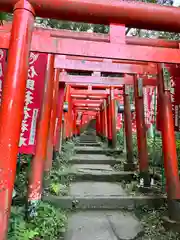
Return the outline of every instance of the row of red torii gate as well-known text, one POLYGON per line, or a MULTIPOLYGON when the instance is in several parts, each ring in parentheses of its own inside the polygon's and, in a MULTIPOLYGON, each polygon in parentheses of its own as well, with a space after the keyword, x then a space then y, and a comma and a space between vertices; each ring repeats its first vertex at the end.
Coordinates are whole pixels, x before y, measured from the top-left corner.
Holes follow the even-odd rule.
POLYGON ((180 221, 179 207, 180 189, 175 137, 174 132, 180 130, 179 114, 180 98, 179 89, 180 79, 179 66, 180 62, 179 41, 154 40, 126 37, 125 30, 125 25, 111 24, 111 22, 120 23, 121 19, 127 26, 138 27, 145 27, 149 29, 178 31, 178 25, 171 21, 175 15, 179 16, 180 12, 167 7, 158 6, 155 18, 153 14, 154 5, 137 4, 137 8, 129 3, 123 2, 107 7, 108 3, 99 3, 98 7, 87 1, 82 3, 78 0, 74 0, 74 7, 70 8, 62 0, 60 8, 57 1, 48 5, 43 0, 38 6, 37 1, 31 0, 32 6, 28 1, 0 0, 0 10, 10 11, 15 2, 13 23, 6 24, 0 28, 0 81, 1 93, 0 130, 0 240, 6 239, 13 190, 16 173, 17 152, 33 155, 28 186, 28 203, 31 204, 40 200, 42 193, 42 178, 45 171, 46 175, 51 171, 53 151, 59 152, 62 139, 67 139, 80 134, 80 129, 91 118, 96 119, 96 128, 97 134, 107 138, 110 147, 116 148, 117 119, 116 102, 120 102, 119 113, 123 112, 124 119, 127 154, 125 170, 131 171, 135 170, 133 155, 132 132, 136 129, 138 149, 139 169, 140 175, 144 180, 146 186, 150 184, 146 135, 147 128, 156 121, 158 130, 162 133, 163 154, 166 179, 169 214, 170 219, 180 221), (66 19, 99 23, 110 24, 109 34, 80 33, 61 30, 34 28, 34 7, 40 15, 48 17, 54 12, 61 10, 61 19, 66 19), (134 94, 135 116, 132 112, 132 108, 129 100, 130 88, 134 87, 134 94), (114 7, 119 10, 121 6, 128 13, 120 16, 114 7), (131 10, 128 6, 132 7, 134 15, 130 19, 122 16, 128 16, 131 10), (154 111, 157 104, 157 115, 155 120, 154 111), (147 25, 141 21, 142 14, 147 25), (94 13, 96 15, 95 20, 91 19, 94 13), (75 13, 80 8, 82 12, 75 13), (172 10, 174 15, 170 18, 172 10), (113 12, 113 16, 107 15, 113 12))

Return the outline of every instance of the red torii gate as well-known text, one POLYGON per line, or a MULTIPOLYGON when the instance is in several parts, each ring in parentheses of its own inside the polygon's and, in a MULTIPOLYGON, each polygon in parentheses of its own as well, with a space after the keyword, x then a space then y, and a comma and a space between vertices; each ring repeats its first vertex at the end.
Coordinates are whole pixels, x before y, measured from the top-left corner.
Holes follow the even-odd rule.
MULTIPOLYGON (((118 1, 114 0, 110 2, 104 2, 103 0, 99 0, 98 2, 91 0, 87 0, 82 2, 81 0, 72 0, 68 1, 64 0, 59 1, 57 0, 30 0, 29 2, 32 6, 37 16, 65 20, 78 21, 83 22, 94 23, 109 24, 111 23, 124 24, 128 27, 141 28, 153 30, 179 32, 180 24, 179 16, 180 12, 178 8, 162 6, 158 5, 142 3, 134 4, 134 2, 130 2, 118 1), (127 17, 131 14, 131 18, 127 17)), ((0 3, 2 11, 12 12, 13 9, 18 0, 1 0, 0 3)), ((26 10, 28 7, 26 5, 26 10)))
MULTIPOLYGON (((36 51, 64 54, 68 54, 95 57, 100 56, 106 58, 110 57, 117 59, 141 61, 180 63, 179 51, 176 49, 164 49, 140 46, 124 45, 119 46, 116 41, 112 44, 107 43, 89 42, 77 40, 63 39, 57 40, 53 43, 53 38, 48 39, 49 49, 46 44, 43 46, 45 39, 37 43, 37 36, 33 38, 31 49, 31 39, 35 13, 40 16, 47 17, 55 17, 70 20, 108 24, 109 23, 123 23, 127 26, 141 28, 179 32, 180 26, 180 9, 171 7, 167 7, 150 4, 125 2, 118 1, 105 2, 101 0, 98 2, 88 0, 84 1, 76 0, 67 1, 63 0, 59 1, 55 0, 51 1, 39 0, 22 1, 12 0, 0 0, 1 11, 11 11, 14 6, 14 17, 10 40, 8 41, 8 35, 2 42, 2 47, 9 48, 8 63, 4 90, 2 98, 2 106, 0 118, 0 153, 3 184, 0 194, 0 211, 1 215, 0 224, 0 238, 4 240, 7 230, 10 205, 11 205, 12 192, 15 176, 15 172, 16 158, 18 150, 18 142, 20 131, 24 103, 25 87, 27 77, 28 63, 28 58, 30 49, 36 51), (5 187, 5 179, 9 180, 5 187), (21 113, 18 116, 17 112, 21 113)), ((174 207, 180 198, 178 169, 171 107, 168 90, 164 88, 163 81, 162 68, 158 64, 159 80, 158 86, 160 95, 162 111, 161 110, 162 119, 166 119, 162 125, 162 132, 164 156, 165 165, 167 166, 166 171, 168 191, 169 206, 172 206, 171 215, 173 219, 179 220, 177 212, 174 207)), ((47 69, 47 73, 52 77, 53 64, 54 60, 52 55, 49 55, 47 69)), ((52 84, 47 80, 46 84, 49 88, 44 97, 46 99, 51 97, 50 91, 52 84)), ((48 115, 50 111, 48 107, 42 110, 48 115)))
MULTIPOLYGON (((104 77, 98 76, 100 77, 92 76, 84 76, 76 75, 78 76, 60 74, 60 82, 69 84, 73 87, 74 86, 78 86, 78 87, 82 86, 86 86, 90 84, 91 84, 93 88, 93 84, 94 86, 95 84, 96 88, 104 88, 108 87, 113 86, 116 88, 122 87, 123 84, 128 85, 133 85, 134 81, 133 76, 125 74, 125 76, 123 77, 104 77)), ((143 85, 146 86, 146 85, 155 86, 157 85, 157 78, 153 77, 150 77, 150 78, 146 75, 144 76, 143 77, 143 85)))
MULTIPOLYGON (((87 71, 92 72, 96 71, 96 79, 101 76, 103 70, 110 73, 120 73, 118 72, 129 74, 146 74, 157 75, 157 68, 156 64, 148 64, 142 63, 136 64, 131 61, 119 64, 113 62, 112 60, 104 61, 101 59, 88 59, 85 61, 79 60, 75 58, 72 60, 67 60, 65 56, 57 56, 55 62, 55 67, 62 69, 70 70, 74 69, 80 71, 87 71)), ((137 122, 138 146, 140 162, 140 174, 144 180, 144 185, 150 185, 150 180, 148 170, 148 152, 147 147, 145 126, 144 115, 144 108, 143 97, 136 94, 135 96, 137 109, 136 110, 137 122)), ((103 136, 108 135, 108 144, 114 148, 116 147, 116 126, 115 111, 114 90, 111 85, 110 95, 106 105, 110 104, 106 111, 105 106, 102 110, 102 112, 100 115, 100 121, 102 122, 102 126, 101 131, 103 136), (103 119, 106 119, 107 114, 108 125, 107 129, 106 124, 103 119)), ((131 170, 135 168, 133 161, 132 133, 132 125, 130 116, 131 112, 127 114, 127 111, 125 111, 126 116, 125 117, 125 121, 127 136, 126 140, 127 144, 127 163, 125 166, 125 170, 131 170)), ((136 84, 135 78, 131 76, 128 80, 127 74, 122 78, 121 83, 124 84, 129 80, 128 84, 136 84)), ((73 94, 87 96, 87 90, 75 90, 73 94)), ((99 91, 95 94, 95 91, 88 91, 88 95, 100 95, 99 91)), ((68 80, 69 76, 63 72, 61 76, 68 80)), ((154 81, 152 85, 157 84, 156 77, 155 79, 151 79, 151 81, 154 81)), ((127 101, 125 101, 126 105, 130 112, 130 107, 127 106, 127 101)), ((78 76, 72 76, 77 80, 78 80, 78 76)), ((127 93, 124 96, 124 98, 128 98, 127 93)), ((147 83, 150 80, 146 77, 147 83)), ((117 26, 115 30, 118 30, 117 26)), ((96 119, 99 121, 99 118, 96 119)), ((84 79, 86 78, 84 75, 84 79)), ((88 77, 91 78, 91 76, 88 77)))
MULTIPOLYGON (((129 107, 127 105, 128 103, 129 102, 125 100, 125 110, 128 107, 128 108, 129 112, 125 111, 125 115, 127 115, 127 117, 125 117, 127 137, 126 139, 127 141, 127 150, 128 148, 127 155, 127 163, 125 167, 126 170, 134 169, 133 159, 132 140, 132 134, 131 119, 130 104, 129 107), (130 115, 130 119, 129 117, 130 115)), ((113 129, 109 126, 111 128, 108 128, 109 132, 109 138, 107 135, 107 130, 106 132, 107 126, 106 128, 107 123, 103 121, 106 117, 105 118, 106 114, 109 121, 110 123, 112 120, 113 119, 109 117, 113 114, 111 114, 111 110, 108 115, 106 112, 104 116, 104 114, 105 108, 103 108, 101 119, 102 119, 102 127, 103 126, 101 130, 102 131, 102 135, 108 137, 109 141, 111 141, 111 136, 115 142, 116 136, 115 132, 112 137, 111 129, 113 129)), ((140 161, 144 161, 146 162, 146 166, 145 164, 141 164, 141 166, 140 170, 148 169, 147 163, 148 163, 147 155, 148 157, 147 150, 147 146, 139 149, 140 153, 142 150, 142 154, 143 158, 141 157, 142 160, 140 161)), ((96 91, 79 90, 75 90, 74 93, 78 94, 76 95, 77 97, 83 95, 87 96, 87 92, 92 94, 95 95, 95 93, 99 95, 100 95, 100 93, 96 91)), ((143 138, 141 137, 141 138, 145 144, 144 138, 145 140, 145 135, 146 133, 144 128, 143 131, 140 131, 140 136, 138 137, 142 136, 143 134, 143 138)), ((88 69, 85 67, 87 67, 85 63, 81 70, 88 69)), ((126 93, 124 96, 124 98, 128 99, 127 90, 126 93)), ((152 81, 154 86, 154 84, 155 82, 156 84, 156 79, 152 81)), ((141 104, 140 106, 143 106, 143 100, 142 98, 141 104)), ((116 129, 116 124, 111 125, 116 129)), ((78 79, 79 76, 74 76, 75 79, 78 79)), ((107 93, 107 90, 103 92, 107 93)), ((140 114, 140 116, 143 116, 143 114, 140 114)), ((87 77, 83 76, 84 79, 87 77)), ((140 121, 144 121, 144 119, 143 119, 140 121)), ((84 99, 84 103, 86 102, 84 99)), ((144 126, 144 122, 143 122, 143 126, 144 126)), ((130 83, 133 84, 133 82, 130 83)), ((141 110, 142 107, 140 107, 141 110)), ((73 96, 73 91, 72 94, 73 96)), ((116 131, 115 129, 114 132, 116 131)))
MULTIPOLYGON (((96 131, 100 134, 99 135, 106 137, 108 140, 107 129, 107 118, 106 107, 105 105, 103 109, 102 106, 104 105, 104 101, 108 100, 107 99, 107 97, 110 93, 111 92, 107 90, 109 89, 103 90, 75 90, 74 88, 74 92, 80 96, 83 95, 85 95, 89 97, 90 95, 97 96, 98 94, 98 100, 89 99, 79 100, 73 100, 73 103, 75 107, 79 106, 83 107, 87 107, 87 106, 91 108, 92 107, 96 108, 96 109, 101 106, 100 110, 101 110, 103 115, 102 118, 102 126, 101 131, 102 129, 102 133, 101 135, 99 131, 96 131), (103 119, 106 119, 104 122, 103 119)), ((120 92, 115 89, 115 98, 117 98, 117 97, 120 92)), ((71 96, 73 95, 73 91, 71 91, 71 96)), ((75 98, 78 99, 78 97, 75 98)))

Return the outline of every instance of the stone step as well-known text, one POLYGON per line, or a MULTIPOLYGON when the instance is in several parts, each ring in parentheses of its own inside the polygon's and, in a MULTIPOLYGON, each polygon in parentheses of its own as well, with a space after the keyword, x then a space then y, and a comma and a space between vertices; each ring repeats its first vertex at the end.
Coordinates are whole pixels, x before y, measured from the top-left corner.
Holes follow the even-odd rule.
POLYGON ((75 144, 77 145, 75 146, 88 146, 99 147, 102 145, 100 143, 96 142, 80 142, 75 144))
POLYGON ((80 140, 84 140, 83 141, 85 140, 90 141, 96 141, 97 139, 97 137, 95 136, 89 136, 87 135, 82 137, 81 135, 80 140))
POLYGON ((102 172, 100 173, 107 172, 114 172, 114 170, 110 165, 104 164, 73 164, 72 166, 71 164, 71 169, 76 172, 93 173, 91 172, 97 173, 102 172))
POLYGON ((75 155, 72 159, 71 158, 69 162, 72 164, 107 164, 113 166, 116 164, 119 164, 125 161, 124 159, 116 159, 111 156, 102 155, 98 155, 92 154, 94 155, 88 155, 79 154, 75 155))
POLYGON ((112 211, 79 211, 81 212, 70 213, 68 223, 68 228, 64 238, 64 240, 118 240, 116 239, 130 240, 134 239, 143 235, 143 229, 139 221, 133 214, 128 212, 112 211))
POLYGON ((91 197, 96 196, 94 197, 101 196, 105 197, 104 196, 108 197, 115 196, 126 196, 127 194, 120 184, 119 182, 97 182, 89 181, 85 181, 83 182, 75 182, 70 184, 69 189, 69 195, 75 197, 91 197))
POLYGON ((104 149, 101 147, 94 147, 90 146, 86 147, 85 145, 85 147, 81 146, 75 146, 75 148, 74 148, 76 153, 79 154, 102 154, 106 155, 117 154, 122 154, 123 152, 123 150, 121 149, 104 149))
POLYGON ((48 196, 43 196, 43 201, 48 202, 52 204, 57 207, 59 207, 65 209, 115 209, 113 210, 122 209, 120 210, 125 209, 131 210, 135 209, 139 207, 147 206, 155 208, 158 208, 163 205, 167 202, 167 200, 165 196, 161 195, 143 196, 145 195, 136 196, 132 195, 133 196, 89 196, 83 197, 75 196, 77 197, 71 196, 66 196, 60 197, 62 196, 46 195, 48 196))
POLYGON ((105 150, 103 148, 99 147, 94 147, 90 146, 86 147, 80 146, 75 146, 75 148, 74 148, 76 153, 79 154, 105 154, 105 150))
POLYGON ((93 136, 87 135, 85 136, 80 136, 80 140, 85 140, 96 141, 96 136, 93 136))
POLYGON ((97 141, 95 140, 91 140, 83 139, 85 140, 80 139, 79 142, 82 143, 97 143, 97 141))
POLYGON ((66 171, 61 173, 61 177, 69 175, 72 179, 72 181, 101 181, 116 182, 127 181, 131 181, 134 176, 134 172, 130 172, 126 171, 127 172, 119 171, 104 171, 104 172, 100 170, 92 171, 85 170, 79 171, 78 171, 74 169, 69 170, 71 171, 66 172, 66 171))

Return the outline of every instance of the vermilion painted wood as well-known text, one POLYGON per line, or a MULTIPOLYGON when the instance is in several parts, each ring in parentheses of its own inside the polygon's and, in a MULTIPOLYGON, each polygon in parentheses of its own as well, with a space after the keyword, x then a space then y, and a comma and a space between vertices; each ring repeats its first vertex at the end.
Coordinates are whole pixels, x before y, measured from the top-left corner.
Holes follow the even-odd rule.
POLYGON ((59 100, 58 105, 59 109, 57 109, 58 113, 57 111, 58 117, 57 115, 58 119, 56 129, 55 140, 54 138, 55 147, 54 147, 56 152, 59 152, 62 132, 62 121, 63 111, 64 95, 64 86, 60 85, 59 88, 59 100))
POLYGON ((71 89, 70 85, 66 85, 65 99, 63 100, 66 102, 68 102, 68 112, 65 112, 64 115, 64 126, 65 138, 68 138, 70 134, 70 129, 69 116, 70 106, 69 102, 70 96, 70 90, 71 92, 70 87, 71 89))
POLYGON ((84 107, 79 106, 75 107, 76 110, 81 111, 98 111, 101 109, 98 107, 84 107))
POLYGON ((51 110, 53 93, 54 71, 54 67, 53 69, 54 61, 54 56, 50 54, 49 53, 47 63, 46 72, 45 83, 44 94, 40 118, 37 131, 36 152, 31 162, 31 168, 28 187, 28 200, 29 204, 33 203, 34 201, 38 201, 41 199, 42 191, 42 183, 44 168, 44 162, 46 158, 47 146, 48 141, 49 123, 50 125, 51 110))
MULTIPOLYGON (((126 92, 125 87, 124 88, 124 119, 124 123, 126 139, 126 153, 127 165, 132 166, 132 165, 134 162, 133 157, 134 159, 133 152, 133 147, 132 130, 132 125, 131 108, 129 98, 129 93, 126 92)), ((131 167, 128 169, 131 170, 132 170, 131 167)))
POLYGON ((74 108, 73 109, 73 136, 76 136, 77 135, 76 130, 76 126, 77 114, 74 108))
MULTIPOLYGON (((89 76, 85 76, 75 75, 77 76, 71 75, 63 75, 63 73, 60 77, 60 82, 69 84, 72 86, 77 86, 81 84, 81 86, 86 86, 89 84, 91 84, 93 86, 98 86, 100 89, 100 85, 102 88, 103 86, 109 88, 110 86, 114 86, 115 88, 120 87, 125 84, 128 85, 133 85, 133 76, 129 75, 125 75, 124 77, 101 77, 89 76)), ((156 77, 150 78, 147 77, 149 76, 144 76, 143 81, 143 85, 146 86, 146 85, 155 86, 157 85, 157 79, 156 77)))
POLYGON ((112 131, 112 148, 116 148, 117 140, 116 125, 116 119, 115 104, 115 89, 112 87, 111 86, 110 93, 110 108, 111 114, 110 112, 111 116, 111 123, 112 129, 111 127, 112 131))
MULTIPOLYGON (((166 90, 164 90, 164 79, 161 65, 158 66, 159 70, 159 80, 158 89, 160 101, 160 112, 162 123, 161 121, 162 127, 161 129, 162 133, 162 141, 165 171, 166 178, 166 182, 168 198, 172 200, 175 199, 180 199, 180 186, 178 168, 178 163, 176 149, 176 141, 174 131, 174 125, 173 120, 172 107, 170 97, 170 93, 166 90)), ((176 215, 179 215, 178 211, 176 215)))
MULTIPOLYGON (((102 89, 100 90, 105 90, 111 86, 110 84, 108 85, 93 84, 89 82, 90 83, 84 84, 86 83, 77 83, 69 84, 75 89, 80 89, 78 90, 82 89, 87 88, 87 85, 91 85, 93 89, 93 90, 97 90, 102 89)), ((117 89, 120 89, 118 90, 122 89, 123 86, 121 85, 111 85, 113 86, 117 89)))
MULTIPOLYGON (((106 58, 120 60, 153 62, 168 63, 180 63, 179 49, 176 49, 147 46, 130 45, 120 44, 122 45, 103 42, 99 42, 79 40, 69 39, 60 39, 38 35, 34 35, 32 39, 31 51, 33 51, 58 54, 67 55, 72 55, 76 56, 89 57, 106 58), (76 46, 76 48, 73 47, 76 46)), ((0 48, 9 48, 9 33, 3 34, 2 36, 0 33, 0 48)))
POLYGON ((100 107, 101 105, 101 103, 93 104, 95 103, 86 103, 88 104, 84 103, 75 103, 74 106, 77 107, 81 107, 79 106, 84 107, 100 107))
POLYGON ((48 139, 47 149, 45 162, 44 167, 44 171, 47 173, 45 174, 49 174, 50 171, 52 166, 53 154, 53 145, 55 130, 56 119, 57 111, 58 94, 59 88, 59 73, 60 73, 58 69, 55 69, 54 77, 53 82, 53 90, 52 101, 51 112, 49 128, 48 139))
POLYGON ((111 108, 110 101, 110 97, 109 95, 106 101, 107 103, 107 118, 108 132, 108 141, 109 145, 111 145, 112 139, 112 127, 111 120, 112 122, 111 117, 111 108))
MULTIPOLYGON (((109 89, 105 90, 79 90, 75 89, 77 90, 72 89, 71 91, 71 95, 82 95, 97 96, 102 96, 106 95, 110 93, 110 90, 109 89)), ((116 89, 115 90, 115 94, 121 94, 121 91, 116 89)))
POLYGON ((140 46, 120 44, 104 43, 95 42, 78 40, 65 39, 51 40, 49 47, 52 42, 56 42, 55 51, 57 54, 70 55, 83 56, 92 57, 107 58, 121 60, 140 61, 151 62, 180 63, 179 49, 162 48, 154 47, 140 46))
POLYGON ((107 104, 106 106, 107 102, 106 104, 106 99, 104 99, 104 117, 105 131, 105 137, 107 140, 108 136, 108 126, 107 123, 108 125, 107 118, 107 104))
POLYGON ((103 99, 97 100, 78 100, 74 99, 73 101, 72 99, 72 104, 76 104, 74 105, 79 104, 101 104, 103 101, 103 99))
POLYGON ((154 75, 157 74, 157 67, 155 64, 143 65, 137 63, 135 64, 117 63, 113 63, 110 61, 97 62, 91 61, 87 61, 83 60, 83 61, 78 60, 62 59, 62 57, 57 55, 55 58, 55 68, 70 70, 87 71, 91 72, 92 71, 102 72, 111 73, 118 73, 137 74, 150 74, 154 75))
POLYGON ((77 95, 73 94, 70 96, 74 99, 88 99, 86 98, 94 100, 97 99, 103 99, 107 97, 108 95, 108 94, 93 96, 95 95, 77 95))
POLYGON ((104 137, 104 119, 102 107, 100 105, 100 129, 101 137, 104 137))
POLYGON ((3 87, 2 98, 2 102, 0 114, 0 167, 1 171, 0 176, 0 240, 7 239, 8 221, 10 214, 12 195, 16 173, 18 147, 21 130, 21 125, 23 118, 24 102, 26 86, 26 82, 28 75, 28 71, 30 47, 34 21, 34 11, 31 5, 25 1, 16 2, 14 10, 13 23, 9 45, 8 62, 3 87))
MULTIPOLYGON (((146 140, 146 128, 144 114, 144 106, 143 95, 141 96, 139 96, 139 91, 138 86, 137 77, 135 74, 134 79, 134 90, 135 104, 136 120, 137 138, 138 151, 139 163, 139 169, 141 176, 144 180, 146 182, 149 168, 148 159, 147 138, 146 140)), ((147 183, 145 183, 146 186, 147 183)))
MULTIPOLYGON (((63 30, 57 29, 51 29, 47 28, 35 27, 34 30, 33 35, 37 35, 49 37, 62 38, 67 38, 91 41, 102 42, 110 42, 110 34, 93 33, 83 32, 78 32, 67 30, 61 29, 63 30)), ((128 44, 132 45, 149 46, 155 47, 172 48, 179 48, 179 41, 162 39, 156 39, 144 38, 132 37, 126 36, 125 39, 125 43, 128 44)), ((0 26, 0 37, 3 37, 4 32, 7 39, 6 43, 8 43, 9 39, 9 34, 6 34, 11 31, 11 27, 12 27, 11 23, 5 23, 4 25, 0 26)), ((110 24, 110 32, 111 30, 112 24, 111 26, 110 24)))
MULTIPOLYGON (((112 0, 110 1, 98 0, 99 1, 91 0, 38 0, 28 0, 33 6, 36 12, 37 16, 48 18, 51 18, 63 20, 77 21, 90 23, 107 24, 113 23, 124 24, 128 27, 140 28, 154 30, 166 31, 179 32, 180 26, 180 12, 179 8, 156 5, 148 3, 135 2, 127 1, 122 1, 112 0)), ((3 11, 12 12, 14 4, 17 3, 17 0, 0 0, 0 10, 3 11)))

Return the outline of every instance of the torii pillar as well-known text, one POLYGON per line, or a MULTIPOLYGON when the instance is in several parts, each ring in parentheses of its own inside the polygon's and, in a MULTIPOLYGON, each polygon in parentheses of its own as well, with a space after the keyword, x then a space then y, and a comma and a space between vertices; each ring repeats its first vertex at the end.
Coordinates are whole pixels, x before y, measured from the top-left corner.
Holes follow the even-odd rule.
POLYGON ((147 142, 146 135, 146 128, 144 116, 144 110, 143 91, 143 78, 140 77, 135 75, 134 78, 134 86, 135 104, 136 118, 137 138, 138 151, 139 165, 140 177, 143 181, 143 186, 141 187, 150 187, 150 177, 149 173, 148 156, 147 142))
POLYGON ((110 92, 110 106, 111 118, 112 134, 112 148, 114 149, 116 148, 117 140, 116 125, 116 111, 115 113, 116 108, 115 104, 114 89, 115 88, 111 87, 110 92))
POLYGON ((26 86, 26 82, 28 77, 28 62, 32 35, 35 15, 34 10, 28 1, 18 1, 15 5, 10 40, 9 44, 8 59, 2 95, 2 102, 0 114, 0 174, 1 178, 0 189, 0 240, 4 240, 7 239, 8 221, 10 213, 14 184, 16 173, 16 169, 18 149, 22 121, 23 115, 26 86))
POLYGON ((131 108, 129 98, 129 86, 124 86, 124 121, 125 129, 126 147, 126 162, 124 165, 124 170, 127 171, 131 171, 135 170, 134 158, 133 153, 133 148, 132 131, 132 125, 131 108))
POLYGON ((160 106, 159 108, 160 110, 161 129, 162 135, 162 143, 164 163, 166 180, 166 184, 168 204, 168 212, 170 220, 174 220, 175 221, 180 222, 180 184, 179 179, 178 162, 176 148, 176 141, 175 137, 174 128, 172 108, 170 93, 170 77, 168 76, 168 72, 164 66, 164 64, 158 64, 159 81, 158 82, 158 94, 160 106))

